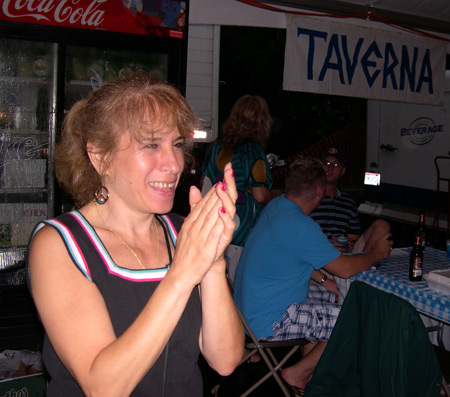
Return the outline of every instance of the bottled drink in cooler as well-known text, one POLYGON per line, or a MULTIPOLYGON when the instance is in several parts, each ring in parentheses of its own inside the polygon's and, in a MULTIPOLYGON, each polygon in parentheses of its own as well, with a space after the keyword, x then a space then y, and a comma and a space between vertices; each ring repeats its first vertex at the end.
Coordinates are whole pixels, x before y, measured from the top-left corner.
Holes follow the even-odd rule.
POLYGON ((423 256, 424 252, 421 241, 421 238, 417 236, 412 250, 410 256, 409 279, 412 281, 422 281, 423 265, 423 256))

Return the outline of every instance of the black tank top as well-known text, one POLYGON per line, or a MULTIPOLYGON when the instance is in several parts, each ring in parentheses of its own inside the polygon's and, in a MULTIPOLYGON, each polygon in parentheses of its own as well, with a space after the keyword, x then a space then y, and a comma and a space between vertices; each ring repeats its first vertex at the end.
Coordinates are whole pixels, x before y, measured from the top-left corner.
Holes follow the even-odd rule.
MULTIPOLYGON (((72 211, 56 218, 40 223, 33 234, 46 223, 56 228, 65 242, 68 251, 75 264, 88 280, 94 282, 104 298, 117 338, 129 327, 142 310, 165 275, 169 267, 146 270, 132 270, 119 267, 114 262, 92 226, 78 211, 72 211)), ((182 396, 191 397, 202 396, 202 383, 201 374, 197 364, 199 353, 198 341, 201 324, 201 309, 198 288, 195 288, 173 333, 166 348, 150 370, 133 392, 132 396, 178 397, 182 396)), ((50 378, 46 396, 83 396, 82 390, 58 358, 46 334, 43 349, 43 360, 50 378)), ((164 229, 169 256, 171 259, 169 240, 176 246, 176 237, 183 221, 182 217, 172 214, 156 217, 164 229)))

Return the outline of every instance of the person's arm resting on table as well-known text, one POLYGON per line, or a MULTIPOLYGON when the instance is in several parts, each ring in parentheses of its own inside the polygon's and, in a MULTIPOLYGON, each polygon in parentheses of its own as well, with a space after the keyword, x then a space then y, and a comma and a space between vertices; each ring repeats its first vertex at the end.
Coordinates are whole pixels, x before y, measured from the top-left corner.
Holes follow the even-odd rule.
POLYGON ((393 242, 389 239, 391 235, 390 233, 383 236, 372 248, 369 252, 350 256, 345 255, 341 255, 323 267, 325 269, 336 276, 346 279, 360 272, 368 269, 375 263, 382 259, 387 258, 390 254, 393 242))

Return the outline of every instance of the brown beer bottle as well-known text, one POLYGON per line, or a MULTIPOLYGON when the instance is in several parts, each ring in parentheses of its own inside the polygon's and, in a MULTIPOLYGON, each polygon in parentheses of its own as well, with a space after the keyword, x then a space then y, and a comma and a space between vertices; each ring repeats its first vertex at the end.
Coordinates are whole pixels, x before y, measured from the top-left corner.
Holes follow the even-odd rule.
POLYGON ((412 281, 422 281, 423 265, 423 253, 424 251, 422 245, 420 236, 416 236, 414 245, 410 255, 409 279, 412 281))
POLYGON ((423 210, 421 210, 419 216, 419 221, 417 229, 416 236, 420 237, 421 239, 422 250, 423 249, 424 249, 426 244, 426 240, 425 221, 425 215, 423 210))

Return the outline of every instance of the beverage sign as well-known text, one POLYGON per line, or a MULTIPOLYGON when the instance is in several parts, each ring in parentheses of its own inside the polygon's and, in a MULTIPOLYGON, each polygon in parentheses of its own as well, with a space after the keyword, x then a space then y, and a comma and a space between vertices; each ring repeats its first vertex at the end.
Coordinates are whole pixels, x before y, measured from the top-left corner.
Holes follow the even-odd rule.
POLYGON ((400 131, 401 137, 407 137, 410 142, 414 145, 425 145, 432 141, 436 134, 443 134, 445 130, 444 128, 444 124, 437 124, 432 118, 428 117, 421 117, 414 119, 406 128, 401 126, 400 131))
POLYGON ((145 35, 183 38, 186 20, 186 2, 177 0, 3 0, 0 15, 0 20, 23 23, 37 24, 42 25, 107 31, 145 35))

